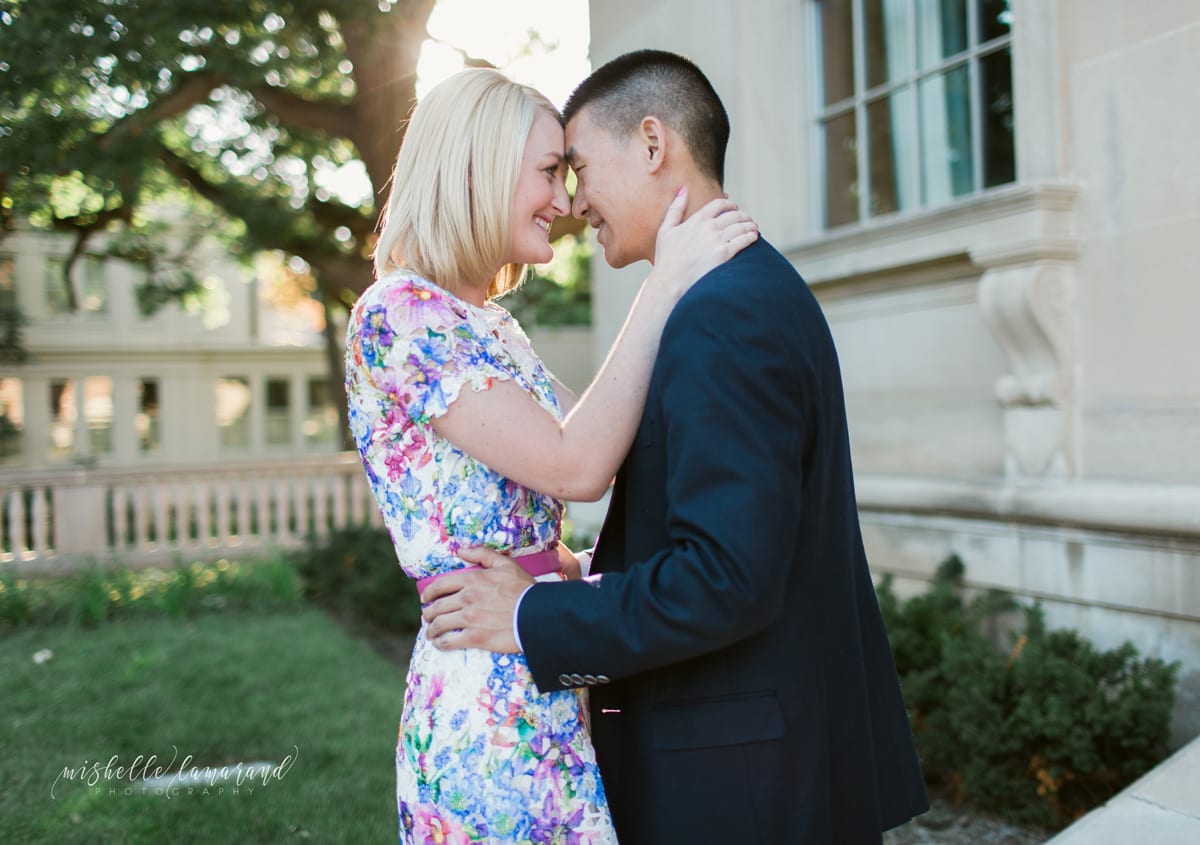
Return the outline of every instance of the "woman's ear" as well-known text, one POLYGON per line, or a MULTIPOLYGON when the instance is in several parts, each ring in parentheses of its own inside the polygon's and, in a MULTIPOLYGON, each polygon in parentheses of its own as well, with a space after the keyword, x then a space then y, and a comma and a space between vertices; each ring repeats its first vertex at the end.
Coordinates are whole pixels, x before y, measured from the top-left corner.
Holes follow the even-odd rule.
POLYGON ((648 172, 655 173, 662 168, 666 157, 667 135, 665 127, 659 118, 652 116, 646 116, 642 120, 638 130, 638 136, 637 140, 644 150, 642 157, 648 172))

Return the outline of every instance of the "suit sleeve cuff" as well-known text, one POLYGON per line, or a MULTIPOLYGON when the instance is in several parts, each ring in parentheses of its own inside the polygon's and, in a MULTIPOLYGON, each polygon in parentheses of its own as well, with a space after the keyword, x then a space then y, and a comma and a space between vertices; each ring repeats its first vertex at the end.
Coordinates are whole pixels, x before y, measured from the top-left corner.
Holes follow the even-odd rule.
POLYGON ((529 590, 534 585, 529 585, 521 594, 518 599, 514 608, 512 623, 513 637, 519 652, 523 653, 524 651, 520 635, 518 620, 521 603, 523 601, 529 590))

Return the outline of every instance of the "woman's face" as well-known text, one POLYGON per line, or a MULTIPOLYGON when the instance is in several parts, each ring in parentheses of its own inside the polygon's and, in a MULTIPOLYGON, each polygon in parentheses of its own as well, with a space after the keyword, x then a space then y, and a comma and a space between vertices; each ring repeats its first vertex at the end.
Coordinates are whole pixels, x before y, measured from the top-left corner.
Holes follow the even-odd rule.
POLYGON ((511 239, 507 263, 540 264, 550 261, 554 253, 547 234, 555 217, 569 213, 569 199, 565 186, 566 166, 564 156, 564 133, 557 119, 544 109, 538 108, 523 153, 513 200, 511 222, 511 239))

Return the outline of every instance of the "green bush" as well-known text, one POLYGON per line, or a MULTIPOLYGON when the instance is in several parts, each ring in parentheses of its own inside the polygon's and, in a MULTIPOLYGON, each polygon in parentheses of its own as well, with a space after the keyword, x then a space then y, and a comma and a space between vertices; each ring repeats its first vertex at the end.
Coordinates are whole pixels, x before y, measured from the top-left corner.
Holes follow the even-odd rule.
POLYGON ((387 631, 408 632, 417 630, 420 625, 420 604, 415 584, 400 568, 391 539, 386 529, 372 526, 359 526, 337 530, 322 542, 310 541, 307 548, 292 555, 297 569, 304 579, 308 597, 323 607, 345 618, 362 621, 387 631))
POLYGON ((1178 665, 1140 657, 1130 643, 1112 651, 1100 651, 1073 631, 1048 631, 1040 605, 1021 609, 1010 596, 993 590, 965 602, 962 593, 963 564, 954 556, 941 565, 929 591, 903 602, 897 599, 889 576, 879 586, 879 598, 925 771, 932 784, 948 787, 962 800, 1015 821, 1062 826, 1095 807, 1160 761, 1166 752, 1178 665), (1006 635, 1010 647, 1004 651, 996 646, 1006 635))
POLYGON ((268 610, 297 607, 301 596, 301 581, 288 560, 280 558, 244 563, 221 560, 211 563, 178 563, 170 569, 150 568, 135 570, 119 566, 104 567, 93 564, 61 578, 18 579, 11 571, 0 572, 0 629, 39 625, 63 624, 90 627, 115 619, 155 617, 175 617, 229 610, 268 610))

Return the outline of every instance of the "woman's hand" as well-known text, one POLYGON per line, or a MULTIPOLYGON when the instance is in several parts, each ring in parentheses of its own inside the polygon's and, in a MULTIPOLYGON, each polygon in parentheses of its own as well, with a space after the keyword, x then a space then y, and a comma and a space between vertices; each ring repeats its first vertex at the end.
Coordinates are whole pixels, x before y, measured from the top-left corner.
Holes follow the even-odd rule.
POLYGON ((685 220, 683 215, 687 205, 687 189, 683 186, 669 206, 657 235, 654 265, 651 277, 656 279, 655 284, 671 294, 676 301, 699 279, 756 240, 758 236, 757 224, 729 198, 719 198, 712 200, 685 220))

